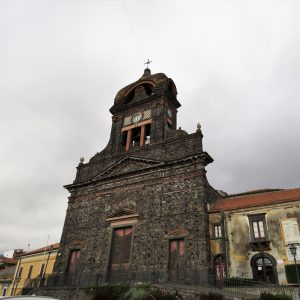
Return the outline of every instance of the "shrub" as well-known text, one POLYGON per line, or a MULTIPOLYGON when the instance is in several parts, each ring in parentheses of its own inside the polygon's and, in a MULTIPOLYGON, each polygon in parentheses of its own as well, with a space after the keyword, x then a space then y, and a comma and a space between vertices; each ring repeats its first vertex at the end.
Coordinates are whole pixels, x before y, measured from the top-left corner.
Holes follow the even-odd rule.
POLYGON ((119 300, 130 288, 130 286, 126 284, 107 284, 95 287, 91 287, 85 290, 86 294, 91 295, 93 296, 91 300, 100 300, 104 299, 113 300, 119 300))
POLYGON ((113 298, 110 292, 111 291, 105 290, 97 290, 93 296, 91 300, 113 300, 113 298))
POLYGON ((264 292, 260 295, 260 296, 259 300, 292 300, 292 297, 285 295, 280 294, 274 295, 270 293, 264 292))
POLYGON ((156 288, 150 288, 150 285, 142 284, 130 287, 129 285, 123 284, 106 284, 100 286, 87 288, 85 292, 89 295, 93 295, 92 296, 91 300, 178 300, 183 299, 177 292, 173 294, 160 290, 156 288))
POLYGON ((147 299, 149 290, 149 287, 143 286, 138 286, 130 288, 122 297, 122 300, 143 300, 147 299))
POLYGON ((176 292, 173 294, 171 294, 167 292, 162 291, 158 289, 151 289, 149 292, 150 299, 161 300, 177 300, 182 299, 181 295, 178 294, 178 292, 176 292))
POLYGON ((225 298, 222 295, 213 293, 209 293, 208 295, 200 295, 200 299, 203 300, 222 300, 225 298))

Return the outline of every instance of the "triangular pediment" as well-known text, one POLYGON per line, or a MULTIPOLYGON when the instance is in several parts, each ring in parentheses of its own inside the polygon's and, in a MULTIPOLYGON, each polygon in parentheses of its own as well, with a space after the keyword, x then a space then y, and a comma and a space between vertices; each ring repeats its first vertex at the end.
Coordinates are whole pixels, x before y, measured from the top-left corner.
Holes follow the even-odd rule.
POLYGON ((121 209, 120 209, 114 213, 107 217, 110 218, 117 218, 131 215, 135 215, 136 213, 133 211, 129 209, 123 208, 121 209))
POLYGON ((162 162, 149 159, 140 158, 132 157, 125 157, 120 160, 114 164, 110 166, 95 177, 94 179, 99 179, 104 177, 115 176, 146 169, 151 168, 151 167, 163 164, 162 162))
POLYGON ((139 218, 139 214, 129 209, 123 208, 121 208, 114 213, 110 215, 106 218, 106 222, 110 222, 113 225, 119 224, 119 225, 131 224, 136 223, 139 218))

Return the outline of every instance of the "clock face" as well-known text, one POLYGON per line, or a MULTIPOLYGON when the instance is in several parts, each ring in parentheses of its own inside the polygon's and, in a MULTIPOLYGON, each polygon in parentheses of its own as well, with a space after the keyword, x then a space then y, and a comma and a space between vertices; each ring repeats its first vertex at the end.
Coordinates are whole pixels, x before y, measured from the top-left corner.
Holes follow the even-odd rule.
POLYGON ((132 122, 135 123, 139 122, 142 118, 142 114, 140 113, 135 114, 132 118, 132 122))
POLYGON ((169 108, 167 112, 169 117, 171 118, 172 116, 172 112, 169 108))

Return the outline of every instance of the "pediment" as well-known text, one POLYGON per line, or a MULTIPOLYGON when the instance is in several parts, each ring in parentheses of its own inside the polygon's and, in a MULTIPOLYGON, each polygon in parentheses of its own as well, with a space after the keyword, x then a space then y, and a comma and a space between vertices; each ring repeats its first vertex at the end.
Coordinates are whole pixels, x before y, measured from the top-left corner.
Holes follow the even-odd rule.
POLYGON ((162 162, 149 159, 130 157, 125 157, 114 164, 110 166, 95 177, 94 179, 99 179, 103 177, 114 176, 120 175, 150 168, 154 166, 163 164, 162 162))
POLYGON ((106 222, 108 222, 112 225, 110 226, 122 225, 126 225, 133 224, 137 223, 137 222, 139 218, 139 214, 129 209, 123 208, 121 209, 120 209, 106 218, 106 222))
POLYGON ((137 214, 133 211, 129 209, 123 208, 121 209, 120 209, 114 213, 107 217, 107 219, 116 218, 121 218, 126 216, 126 217, 134 215, 135 215, 137 214))

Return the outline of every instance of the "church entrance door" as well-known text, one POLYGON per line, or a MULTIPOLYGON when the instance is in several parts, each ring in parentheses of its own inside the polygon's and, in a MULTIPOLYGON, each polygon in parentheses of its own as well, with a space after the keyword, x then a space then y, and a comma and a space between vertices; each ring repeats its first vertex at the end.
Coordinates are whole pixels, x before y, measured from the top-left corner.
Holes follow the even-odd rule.
POLYGON ((172 281, 179 281, 184 280, 185 274, 185 246, 184 239, 174 239, 169 241, 169 280, 172 281))
POLYGON ((129 271, 130 255, 131 244, 132 234, 132 227, 126 227, 114 229, 111 247, 110 259, 108 279, 111 281, 124 281, 128 280, 129 271))

